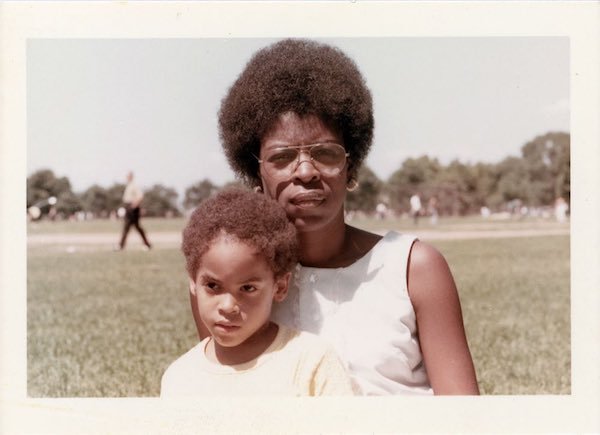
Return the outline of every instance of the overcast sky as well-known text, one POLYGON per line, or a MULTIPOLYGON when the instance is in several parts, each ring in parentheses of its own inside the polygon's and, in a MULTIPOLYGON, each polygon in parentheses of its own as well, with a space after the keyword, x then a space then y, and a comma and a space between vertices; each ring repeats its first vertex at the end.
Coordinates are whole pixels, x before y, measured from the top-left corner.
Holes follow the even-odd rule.
MULTIPOLYGON (((186 187, 205 178, 219 185, 234 179, 222 153, 218 137, 216 115, 222 98, 253 52, 275 40, 246 38, 231 39, 30 39, 27 46, 27 175, 41 168, 50 168, 59 176, 68 176, 76 193, 96 183, 106 187, 123 180, 127 170, 133 170, 140 185, 146 189, 157 182, 175 188, 182 195, 186 187)), ((375 110, 375 136, 372 150, 366 162, 380 178, 387 179, 406 158, 428 154, 445 164, 456 158, 464 162, 496 162, 509 155, 519 155, 521 146, 538 135, 551 131, 569 131, 569 40, 557 37, 501 37, 497 38, 347 38, 323 40, 339 47, 357 62, 372 92, 375 110)))

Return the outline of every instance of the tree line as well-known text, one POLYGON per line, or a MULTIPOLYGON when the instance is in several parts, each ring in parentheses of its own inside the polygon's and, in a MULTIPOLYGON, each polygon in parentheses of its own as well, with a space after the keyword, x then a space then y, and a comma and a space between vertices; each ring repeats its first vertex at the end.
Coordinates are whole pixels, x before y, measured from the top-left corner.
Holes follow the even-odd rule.
MULTIPOLYGON (((478 213, 483 206, 493 211, 503 211, 515 203, 533 207, 551 206, 557 197, 561 197, 570 203, 570 134, 562 132, 550 132, 536 137, 522 146, 520 156, 510 156, 497 163, 465 163, 455 160, 444 166, 437 159, 426 156, 406 159, 396 171, 386 180, 380 180, 368 166, 363 166, 358 175, 359 187, 347 195, 346 210, 373 213, 378 203, 384 203, 392 212, 401 213, 409 210, 409 198, 414 194, 418 194, 424 202, 434 198, 439 215, 464 215, 478 213)), ((39 204, 45 204, 41 209, 43 214, 51 214, 65 218, 82 211, 97 217, 110 217, 122 204, 122 197, 125 185, 118 182, 106 188, 96 184, 80 193, 74 193, 67 177, 57 177, 49 168, 32 173, 27 179, 27 208, 39 204), (56 205, 50 205, 45 202, 50 197, 57 197, 56 205)), ((223 187, 240 183, 234 182, 221 186, 215 185, 207 178, 186 188, 181 206, 176 189, 157 184, 144 191, 143 209, 146 216, 180 216, 223 187)))

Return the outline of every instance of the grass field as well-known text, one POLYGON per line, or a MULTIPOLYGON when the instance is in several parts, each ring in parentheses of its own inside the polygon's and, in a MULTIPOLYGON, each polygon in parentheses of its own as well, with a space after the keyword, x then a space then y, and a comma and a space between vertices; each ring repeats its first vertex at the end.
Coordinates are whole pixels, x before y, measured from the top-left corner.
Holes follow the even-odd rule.
MULTIPOLYGON (((485 219, 478 216, 468 217, 440 217, 438 224, 434 226, 431 225, 428 218, 421 218, 419 222, 419 228, 428 229, 435 229, 436 231, 445 232, 461 230, 487 230, 491 231, 513 229, 519 230, 534 229, 553 229, 566 228, 566 225, 553 220, 529 217, 522 219, 509 219, 503 220, 485 219)), ((47 221, 29 222, 28 227, 28 235, 49 234, 94 233, 115 234, 117 239, 121 226, 121 221, 105 220, 79 221, 59 221, 55 222, 47 221)), ((405 218, 385 220, 367 219, 356 218, 351 224, 370 230, 391 229, 400 230, 414 230, 415 226, 410 218, 405 218)), ((155 218, 146 218, 142 220, 143 226, 151 232, 158 232, 181 231, 185 223, 185 217, 169 219, 155 218)))
MULTIPOLYGON (((195 343, 195 330, 191 316, 182 256, 176 244, 167 244, 149 252, 142 252, 136 244, 138 235, 130 234, 131 249, 116 253, 100 245, 77 246, 75 250, 69 250, 62 244, 28 244, 28 394, 32 397, 87 397, 156 396, 159 392, 160 377, 168 364, 195 343)), ((445 255, 452 269, 459 288, 465 324, 482 394, 570 394, 570 340, 569 235, 547 235, 534 237, 526 237, 437 240, 431 242, 445 255)), ((28 234, 101 233, 118 239, 119 222, 97 221, 76 223, 43 222, 29 225, 28 234)), ((468 220, 442 220, 435 230, 442 232, 483 228, 493 231, 509 228, 515 231, 540 228, 553 229, 559 224, 548 222, 487 222, 475 218, 468 220)), ((153 232, 180 231, 184 220, 144 219, 144 225, 152 236, 153 232)), ((373 229, 412 229, 410 221, 356 221, 358 225, 373 229)))

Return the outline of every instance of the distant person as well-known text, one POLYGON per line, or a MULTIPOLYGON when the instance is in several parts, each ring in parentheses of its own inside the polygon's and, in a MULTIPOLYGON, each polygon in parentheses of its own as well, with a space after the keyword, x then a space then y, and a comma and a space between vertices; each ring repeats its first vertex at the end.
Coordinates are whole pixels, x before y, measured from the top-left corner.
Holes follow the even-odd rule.
POLYGON ((297 263, 298 245, 296 229, 277 202, 262 194, 237 188, 223 191, 205 201, 195 210, 183 232, 182 250, 186 260, 190 292, 195 295, 199 317, 210 334, 168 367, 161 380, 161 397, 193 396, 254 395, 312 396, 329 395, 353 395, 352 384, 342 364, 330 346, 315 335, 279 325, 270 320, 272 304, 285 299, 292 270, 297 263))
POLYGON ((560 223, 562 223, 566 221, 566 217, 568 209, 568 205, 564 198, 562 197, 558 197, 555 201, 555 214, 556 220, 560 223))
POLYGON ((377 219, 382 220, 386 218, 388 213, 388 208, 386 204, 382 202, 381 202, 377 204, 376 209, 376 213, 377 219))
POLYGON ((144 231, 139 222, 141 211, 140 206, 143 198, 143 194, 134 181, 134 176, 132 172, 128 172, 127 177, 127 183, 122 199, 125 207, 125 211, 123 231, 119 245, 117 249, 119 250, 123 250, 125 246, 127 237, 131 226, 134 226, 141 236, 146 250, 151 249, 151 245, 148 240, 144 231))
POLYGON ((430 217, 430 221, 431 225, 436 225, 438 221, 438 216, 439 216, 437 204, 438 202, 436 197, 432 196, 428 201, 428 212, 430 217))
POLYGON ((410 213, 413 218, 414 224, 417 225, 418 223, 418 219, 420 215, 422 206, 420 196, 416 193, 411 196, 410 201, 410 213))

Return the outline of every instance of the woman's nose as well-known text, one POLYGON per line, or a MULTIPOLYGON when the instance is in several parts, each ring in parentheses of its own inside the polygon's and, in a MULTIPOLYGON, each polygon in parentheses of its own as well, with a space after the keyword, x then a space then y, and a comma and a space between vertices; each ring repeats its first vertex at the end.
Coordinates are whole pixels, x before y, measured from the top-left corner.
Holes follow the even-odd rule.
POLYGON ((309 153, 305 151, 299 153, 298 160, 295 169, 293 173, 293 177, 298 179, 305 183, 319 179, 320 173, 315 166, 313 161, 309 153))

